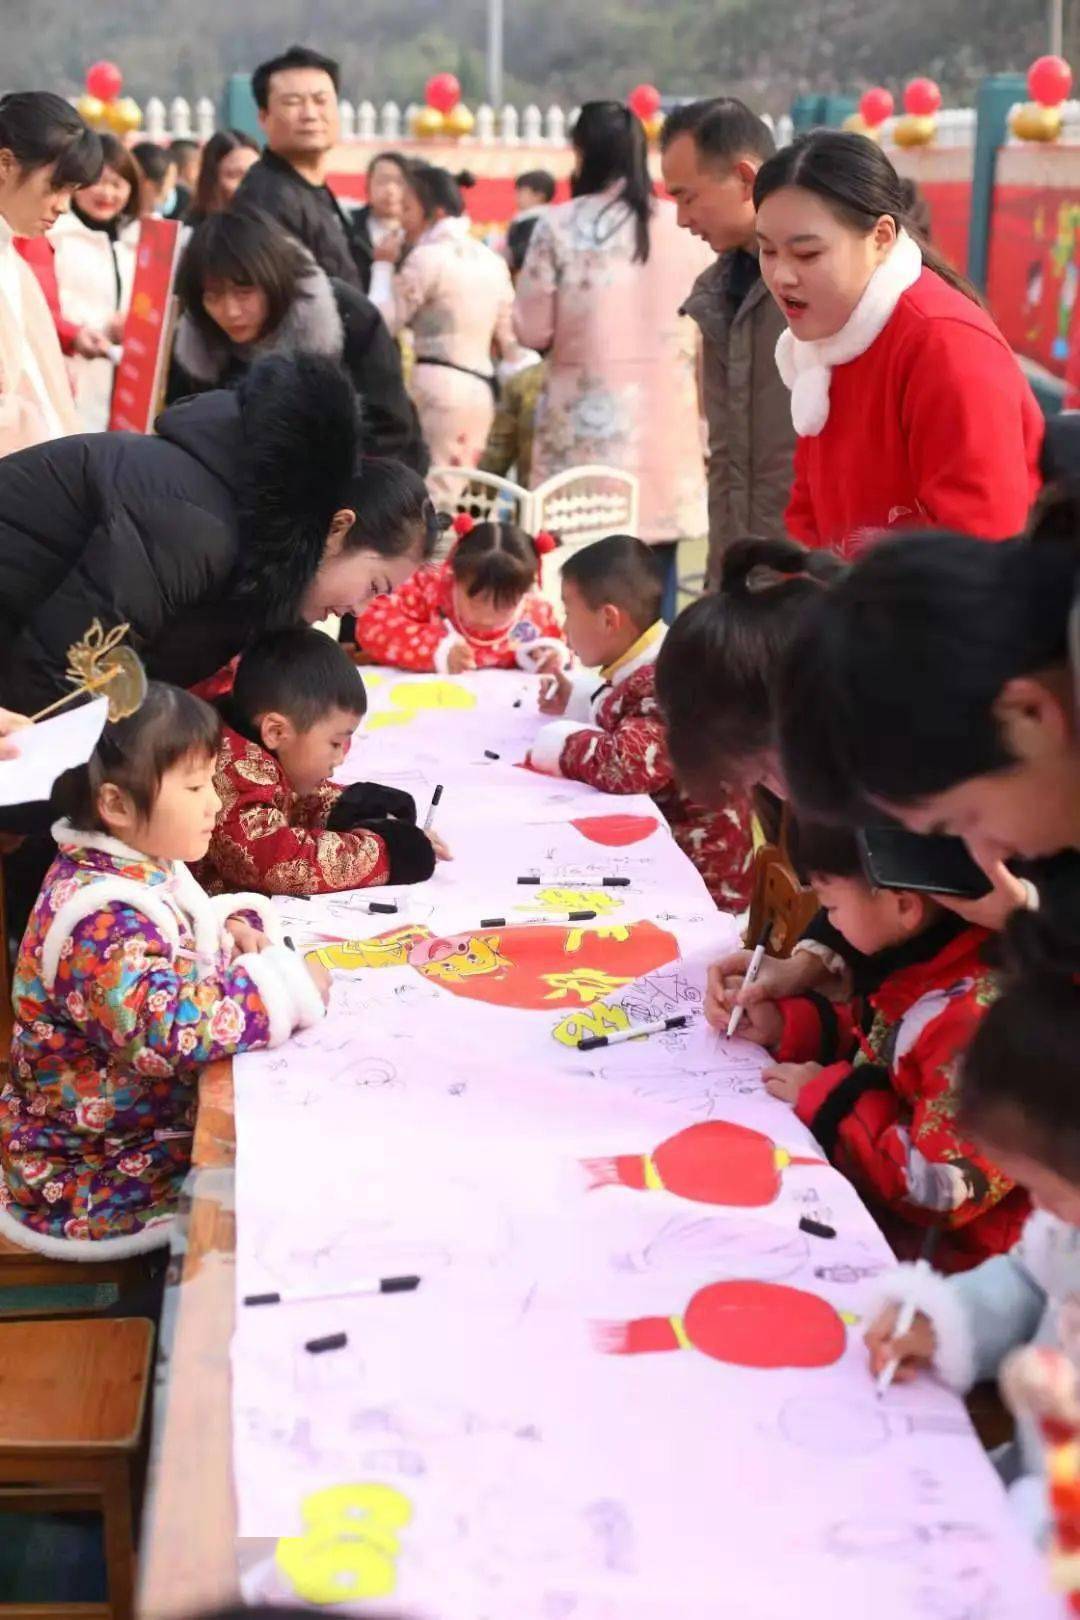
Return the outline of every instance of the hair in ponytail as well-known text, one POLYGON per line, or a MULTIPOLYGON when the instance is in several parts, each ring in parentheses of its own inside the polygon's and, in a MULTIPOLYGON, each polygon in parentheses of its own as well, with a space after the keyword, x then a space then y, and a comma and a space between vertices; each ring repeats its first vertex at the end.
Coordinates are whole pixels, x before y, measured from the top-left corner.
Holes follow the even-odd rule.
POLYGON ((726 548, 719 587, 681 612, 661 646, 656 672, 657 694, 665 716, 671 757, 681 780, 686 784, 740 780, 745 766, 774 745, 775 722, 774 680, 779 663, 808 604, 844 571, 841 559, 824 550, 808 550, 789 540, 743 540, 726 548))
POLYGON ((647 262, 650 251, 650 221, 654 206, 653 184, 648 165, 647 141, 641 121, 626 105, 614 101, 591 101, 583 106, 572 130, 571 139, 581 159, 579 172, 570 183, 574 198, 601 192, 621 182, 620 194, 602 212, 600 218, 614 208, 629 208, 636 221, 635 262, 647 262))
POLYGON ((850 132, 819 130, 798 138, 762 165, 755 179, 754 202, 758 210, 770 195, 784 187, 798 187, 819 197, 841 223, 861 235, 869 234, 881 217, 892 217, 898 230, 912 224, 911 233, 921 251, 925 266, 970 300, 985 308, 983 299, 967 279, 957 272, 929 242, 916 221, 911 219, 912 201, 900 176, 879 145, 868 137, 850 132))
POLYGON ((51 166, 54 189, 92 185, 100 176, 104 163, 102 142, 69 103, 59 96, 48 92, 18 92, 0 97, 0 148, 10 150, 21 169, 31 172, 51 166))

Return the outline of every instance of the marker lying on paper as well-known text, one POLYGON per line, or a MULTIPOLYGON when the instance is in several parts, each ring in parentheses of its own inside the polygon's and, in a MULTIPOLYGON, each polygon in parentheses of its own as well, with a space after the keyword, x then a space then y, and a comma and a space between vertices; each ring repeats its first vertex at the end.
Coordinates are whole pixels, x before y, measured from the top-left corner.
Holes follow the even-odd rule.
POLYGON ((498 761, 501 757, 499 753, 485 748, 483 757, 488 760, 498 761))
POLYGON ((343 1331, 305 1342, 304 1348, 308 1353, 318 1354, 343 1348, 348 1344, 347 1334, 343 1331))
POLYGON ((442 783, 435 787, 432 798, 431 805, 424 823, 423 830, 429 832, 433 824, 436 810, 441 800, 444 791, 442 783))
MULTIPOLYGON (((631 879, 621 876, 606 876, 599 880, 601 887, 626 887, 630 886, 631 879)), ((520 875, 516 881, 519 886, 539 886, 547 881, 537 874, 520 875)), ((596 879, 581 879, 580 884, 584 887, 596 887, 596 879)), ((579 880, 563 879, 562 881, 569 885, 571 883, 577 884, 579 880)))
POLYGON ((805 1216, 800 1219, 798 1224, 801 1231, 825 1239, 834 1239, 838 1235, 833 1227, 805 1216))
POLYGON ((283 944, 291 951, 296 952, 296 946, 292 938, 287 935, 283 935, 283 944))
POLYGON ((369 914, 397 914, 399 909, 397 903, 387 902, 370 902, 366 909, 369 914))
POLYGON ((484 928, 519 926, 524 924, 545 923, 583 922, 596 919, 598 913, 594 910, 578 910, 564 913, 519 918, 497 917, 481 919, 479 927, 484 928))
POLYGON ((523 707, 523 698, 519 698, 514 700, 512 707, 516 709, 523 707))
POLYGON ((243 1303, 247 1306, 319 1302, 325 1300, 346 1298, 358 1295, 372 1295, 414 1291, 419 1287, 421 1279, 418 1275, 403 1275, 383 1278, 365 1279, 337 1288, 320 1291, 300 1292, 293 1293, 269 1292, 244 1296, 243 1303))
POLYGON ((607 1035, 582 1037, 577 1043, 578 1051, 588 1051, 641 1038, 674 1029, 686 1027, 690 1020, 690 1014, 680 1014, 656 1022, 634 1026, 626 1030, 607 1035))
MULTIPOLYGON (((928 1228, 911 1279, 913 1287, 901 1305, 893 1335, 894 1341, 900 1340, 911 1330, 918 1308, 915 1297, 916 1290, 914 1285, 933 1270, 932 1261, 940 1235, 940 1228, 928 1228)), ((877 1380, 876 1391, 878 1399, 882 1398, 890 1387, 900 1364, 899 1359, 893 1358, 882 1370, 877 1380)))
MULTIPOLYGON (((763 927, 746 972, 740 993, 754 983, 760 971, 771 929, 771 922, 767 922, 763 927)), ((745 1010, 742 1004, 737 1004, 730 1017, 726 1033, 727 1038, 734 1037, 745 1010)))

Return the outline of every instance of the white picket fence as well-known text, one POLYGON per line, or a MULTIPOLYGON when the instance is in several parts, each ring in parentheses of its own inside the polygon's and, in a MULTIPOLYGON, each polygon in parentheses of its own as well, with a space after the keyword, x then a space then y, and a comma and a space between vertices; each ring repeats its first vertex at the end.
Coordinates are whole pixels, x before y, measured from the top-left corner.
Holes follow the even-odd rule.
MULTIPOLYGON (((485 103, 475 109, 475 130, 466 140, 470 144, 564 147, 579 108, 568 110, 554 104, 545 111, 532 103, 521 110, 510 104, 497 111, 485 103)), ((149 98, 144 107, 144 131, 147 138, 160 141, 176 138, 208 139, 218 125, 217 107, 210 97, 200 97, 193 105, 181 96, 167 102, 157 96, 149 98)), ((344 98, 339 104, 343 140, 394 142, 407 135, 419 106, 388 101, 378 108, 369 99, 356 103, 344 98)), ((792 137, 791 119, 785 116, 775 121, 766 117, 780 144, 786 144, 792 137)))

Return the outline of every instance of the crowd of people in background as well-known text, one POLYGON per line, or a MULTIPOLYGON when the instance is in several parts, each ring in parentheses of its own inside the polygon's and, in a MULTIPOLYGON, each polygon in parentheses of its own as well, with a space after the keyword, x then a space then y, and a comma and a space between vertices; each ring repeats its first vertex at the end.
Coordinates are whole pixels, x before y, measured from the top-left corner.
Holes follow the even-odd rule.
MULTIPOLYGON (((640 119, 620 102, 588 101, 574 124, 568 200, 546 170, 523 172, 503 242, 481 241, 467 212, 472 178, 393 151, 371 160, 363 208, 349 208, 328 182, 339 131, 337 63, 295 46, 253 73, 261 143, 235 129, 169 147, 96 135, 61 97, 35 92, 0 97, 0 684, 8 755, 22 720, 64 691, 67 650, 92 623, 124 624, 152 682, 144 710, 115 726, 61 794, 68 819, 50 834, 46 805, 7 808, 9 914, 30 919, 16 973, 14 1070, 0 1098, 0 1231, 53 1253, 76 1241, 137 1250, 160 1241, 185 1169, 194 1076, 213 1057, 276 1041, 321 1016, 327 984, 270 943, 253 896, 427 880, 446 851, 416 826, 415 806, 371 783, 350 799, 329 782, 366 704, 354 656, 446 674, 521 667, 543 678, 529 767, 614 792, 651 794, 720 906, 760 921, 770 860, 801 907, 792 937, 746 985, 747 952, 714 966, 705 1010, 719 1030, 741 1008, 744 1036, 767 1050, 766 1087, 796 1110, 873 1209, 900 1257, 915 1258, 931 1228, 942 1232, 938 1269, 907 1332, 887 1302, 868 1331, 872 1365, 930 1363, 959 1386, 993 1370, 1014 1342, 1062 1339, 1061 1309, 1080 1276, 1080 1116, 1071 1037, 1080 1019, 1080 740, 1080 416, 1050 425, 981 297, 931 245, 926 205, 874 140, 823 129, 778 150, 768 124, 724 96, 675 108, 663 125, 657 185, 640 119), (554 536, 438 512, 431 470, 509 474, 528 487, 587 463, 632 473, 640 488, 639 530, 573 552, 562 570, 562 618, 539 589, 554 536), (142 219, 176 219, 185 231, 164 411, 147 437, 106 432, 142 219), (983 892, 958 898, 920 882, 885 884, 867 863, 867 828, 963 840, 983 892), (186 1046, 130 1013, 145 960, 165 961, 172 1000, 191 1010, 186 1046), (101 1108, 72 1119, 63 1088, 71 1067, 125 1116, 106 1153, 101 1108), (705 591, 679 613, 676 548, 707 539, 705 591), (236 941, 199 989, 198 949, 216 915, 236 941), (229 1039, 217 1010, 227 1000, 247 1010, 229 1039), (35 1164, 45 1158, 59 1194, 45 1202, 35 1164), (338 642, 307 628, 333 617, 345 624, 338 642), (119 1161, 150 1132, 146 1165, 119 1161), (107 940, 127 965, 107 982, 107 940), (95 984, 109 1016, 84 1016, 95 984)), ((1039 1463, 1030 1450, 1014 1464, 1030 1485, 1039 1463)))

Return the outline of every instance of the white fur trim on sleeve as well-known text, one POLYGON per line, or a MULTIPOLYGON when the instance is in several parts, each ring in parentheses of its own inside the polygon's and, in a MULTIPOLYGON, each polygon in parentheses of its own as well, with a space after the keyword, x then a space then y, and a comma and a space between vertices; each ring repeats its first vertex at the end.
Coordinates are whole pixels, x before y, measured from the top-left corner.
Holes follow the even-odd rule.
MULTIPOLYGON (((0 1234, 21 1248, 60 1260, 89 1263, 113 1261, 149 1252, 168 1245, 175 1225, 175 1216, 166 1216, 147 1223, 136 1232, 111 1238, 95 1239, 59 1238, 39 1232, 0 1207, 0 1234)), ((84 1281, 93 1282, 94 1278, 88 1274, 84 1281)))
POLYGON ((447 632, 435 648, 433 659, 434 672, 445 675, 449 673, 448 663, 451 650, 456 646, 467 646, 465 639, 448 628, 447 632))
POLYGON ((961 1295, 949 1279, 939 1273, 913 1264, 905 1263, 887 1277, 868 1312, 870 1319, 886 1305, 914 1299, 915 1306, 930 1319, 935 1332, 936 1346, 933 1361, 934 1369, 946 1384, 961 1393, 971 1389, 976 1377, 976 1359, 967 1312, 961 1295))
POLYGON ((326 1006, 302 955, 283 946, 275 945, 261 953, 261 958, 271 957, 292 997, 295 1010, 295 1026, 300 1029, 308 1028, 325 1018, 327 1010, 326 1006))
POLYGON ((285 947, 273 946, 260 953, 246 953, 237 958, 233 965, 241 967, 248 973, 266 1008, 269 1024, 269 1047, 275 1047, 287 1040, 296 1029, 309 1027, 324 1017, 326 1010, 315 984, 303 963, 303 959, 285 947))
POLYGON ((538 732, 529 750, 530 763, 538 771, 555 776, 561 775, 561 759, 564 746, 569 738, 578 734, 585 728, 575 721, 558 720, 547 723, 538 732))
POLYGON ((216 918, 222 927, 232 918, 244 912, 254 913, 259 919, 261 927, 275 945, 282 943, 283 935, 279 916, 269 897, 251 892, 222 894, 211 899, 210 903, 216 918))
POLYGON ((159 897, 150 886, 119 877, 106 876, 85 883, 54 915, 42 945, 42 982, 50 992, 55 984, 62 948, 80 923, 100 911, 116 906, 127 906, 146 918, 157 931, 172 953, 180 946, 180 928, 177 918, 163 897, 159 897))
POLYGON ((843 958, 819 941, 803 939, 797 942, 792 951, 792 956, 801 953, 813 955, 819 958, 830 974, 838 976, 847 972, 847 965, 843 958))

